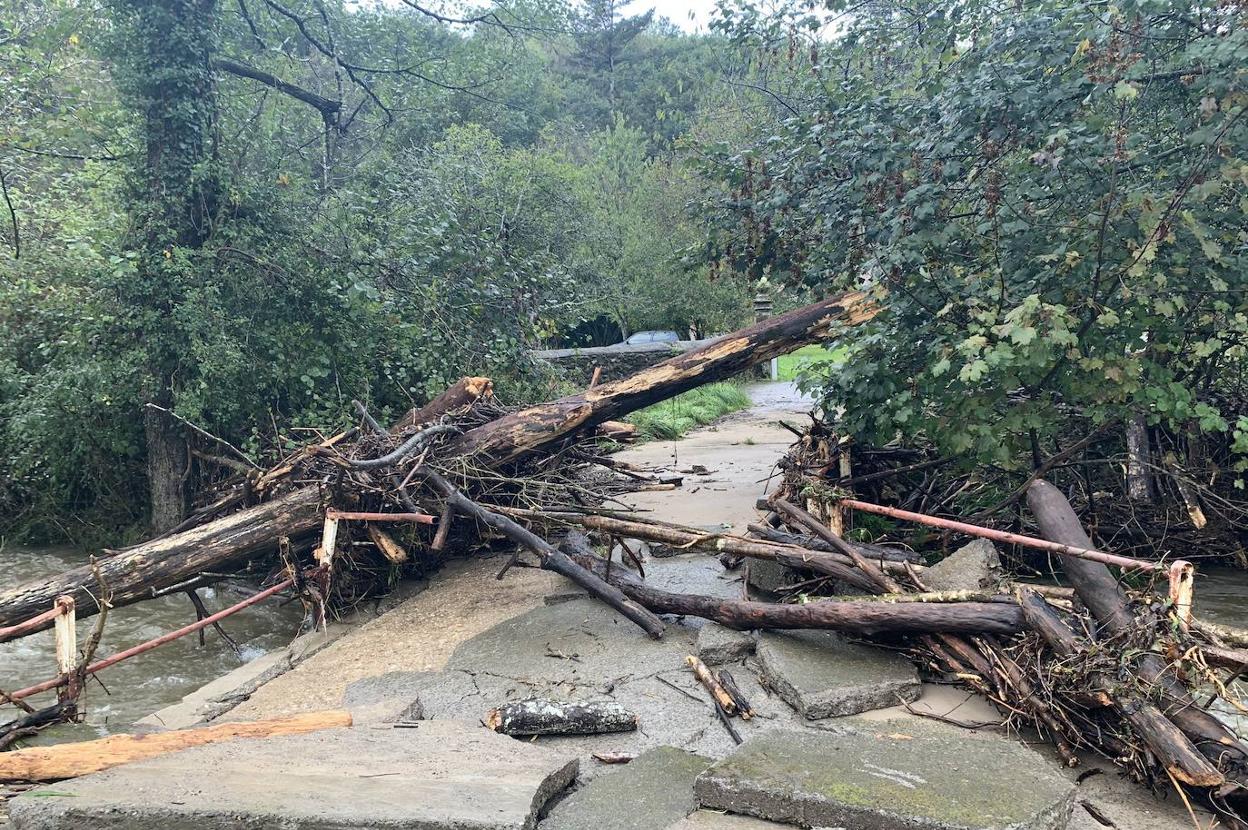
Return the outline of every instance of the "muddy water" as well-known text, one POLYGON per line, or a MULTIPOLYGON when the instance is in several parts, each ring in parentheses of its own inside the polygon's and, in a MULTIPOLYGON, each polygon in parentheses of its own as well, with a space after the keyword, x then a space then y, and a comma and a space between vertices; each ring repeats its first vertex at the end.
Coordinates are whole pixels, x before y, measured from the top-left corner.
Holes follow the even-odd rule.
MULTIPOLYGON (((91 681, 83 697, 87 717, 83 724, 60 726, 44 734, 52 740, 81 740, 121 730, 152 711, 178 701, 183 695, 272 649, 286 645, 296 635, 303 614, 297 602, 281 608, 276 597, 250 607, 226 619, 222 625, 240 646, 241 658, 210 628, 206 630, 206 644, 202 647, 194 634, 117 664, 99 674, 108 691, 91 681)), ((117 609, 109 614, 97 660, 195 621, 195 611, 187 595, 180 594, 117 609)), ((55 674, 54 641, 51 630, 0 645, 0 688, 7 691, 37 683, 55 674)), ((28 548, 9 546, 0 549, 0 589, 86 563, 86 554, 66 548, 28 548)), ((199 591, 210 613, 237 603, 246 596, 221 588, 204 588, 199 591)), ((81 643, 91 634, 95 617, 79 621, 78 634, 81 643)), ((55 701, 54 694, 49 693, 29 700, 35 706, 55 701)), ((0 723, 12 718, 14 710, 7 706, 0 709, 0 723)))

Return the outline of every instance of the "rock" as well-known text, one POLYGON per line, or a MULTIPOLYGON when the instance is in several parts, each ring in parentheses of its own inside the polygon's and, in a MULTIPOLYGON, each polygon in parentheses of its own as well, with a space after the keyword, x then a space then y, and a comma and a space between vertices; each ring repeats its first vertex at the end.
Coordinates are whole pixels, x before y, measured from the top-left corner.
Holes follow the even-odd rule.
POLYGON ((540 825, 541 830, 657 830, 683 818, 696 808, 693 792, 694 779, 711 765, 709 760, 672 747, 662 746, 644 753, 628 764, 610 773, 601 775, 557 805, 540 825))
MULTIPOLYGON (((641 561, 643 567, 649 562, 652 556, 651 546, 649 542, 639 539, 629 538, 622 540, 635 557, 641 561)), ((636 571, 636 564, 631 556, 625 553, 621 543, 617 542, 612 548, 610 553, 612 561, 616 563, 622 563, 631 570, 636 571)))
POLYGON ((476 724, 432 720, 412 729, 338 729, 258 740, 240 740, 198 747, 34 790, 9 802, 14 830, 169 830, 174 827, 201 830, 280 828, 284 830, 345 830, 349 828, 411 828, 421 830, 531 830, 543 805, 573 780, 579 767, 574 757, 498 735, 476 724))
POLYGON ((708 665, 721 665, 743 659, 755 651, 755 640, 749 633, 734 630, 713 622, 708 622, 699 629, 696 644, 698 656, 708 665))
POLYGON ((769 732, 751 739, 699 777, 694 787, 701 805, 809 827, 827 826, 882 830, 1064 830, 1070 814, 1076 788, 1038 754, 1011 740, 967 740, 959 729, 938 724, 886 722, 885 728, 902 730, 888 733, 865 727, 837 735, 810 730, 769 732))
POLYGON ((923 572, 923 581, 931 591, 969 591, 990 590, 999 587, 1005 578, 997 551, 991 542, 985 539, 976 539, 923 572))
POLYGON ((355 725, 377 723, 386 724, 424 719, 424 712, 419 696, 419 684, 413 681, 413 672, 390 672, 382 675, 366 678, 351 683, 344 692, 343 706, 350 711, 355 725))
POLYGON ((915 668, 899 655, 849 642, 833 632, 822 631, 760 632, 756 652, 764 681, 808 720, 854 714, 873 709, 894 706, 899 700, 914 701, 921 691, 915 668))
POLYGON ((778 592, 782 587, 792 584, 797 580, 792 571, 787 567, 771 560, 746 559, 747 583, 750 588, 769 596, 778 592))

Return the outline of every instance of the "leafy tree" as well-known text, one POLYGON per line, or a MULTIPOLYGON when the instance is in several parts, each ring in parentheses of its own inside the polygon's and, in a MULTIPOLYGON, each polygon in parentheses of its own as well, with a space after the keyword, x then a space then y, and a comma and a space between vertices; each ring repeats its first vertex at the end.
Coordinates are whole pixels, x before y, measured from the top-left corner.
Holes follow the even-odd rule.
POLYGON ((633 42, 653 20, 653 9, 629 17, 625 13, 635 0, 585 0, 584 8, 572 17, 572 30, 575 43, 575 51, 570 58, 572 65, 582 71, 606 104, 605 121, 617 110, 617 73, 634 55, 633 42))
POLYGON ((844 407, 847 428, 871 441, 921 435, 984 460, 1016 465, 1034 440, 1066 432, 1073 417, 1101 425, 1142 416, 1181 435, 1218 437, 1248 451, 1248 422, 1240 415, 1248 331, 1248 244, 1242 216, 1248 191, 1245 65, 1248 37, 1243 8, 1145 1, 1098 8, 1062 0, 1047 0, 1009 9, 977 2, 910 7, 886 2, 852 9, 841 3, 766 18, 744 3, 721 25, 756 50, 771 116, 750 147, 720 152, 709 164, 731 191, 713 205, 721 218, 717 248, 728 264, 829 291, 867 286, 880 297, 886 310, 870 325, 844 333, 850 359, 835 372, 812 380, 826 398, 844 407))

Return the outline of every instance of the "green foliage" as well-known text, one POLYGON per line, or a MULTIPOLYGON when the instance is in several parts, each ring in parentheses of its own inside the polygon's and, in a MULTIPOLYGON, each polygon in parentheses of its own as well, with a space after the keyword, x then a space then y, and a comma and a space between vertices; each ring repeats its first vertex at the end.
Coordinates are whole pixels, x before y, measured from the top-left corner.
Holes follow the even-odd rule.
MULTIPOLYGON (((547 379, 526 353, 605 311, 631 326, 728 328, 743 307, 736 289, 710 280, 704 257, 690 256, 702 233, 684 212, 700 186, 671 150, 690 125, 713 71, 716 39, 687 37, 656 25, 634 25, 612 44, 614 68, 568 60, 578 47, 568 22, 590 12, 543 0, 517 0, 477 26, 444 23, 409 7, 328 2, 198 4, 183 0, 35 0, 0 10, 0 219, 0 532, 114 541, 146 519, 148 443, 141 406, 153 399, 265 461, 307 437, 298 428, 332 428, 351 421, 350 399, 361 398, 383 419, 426 399, 463 374, 489 374, 509 402, 547 394, 547 379)), ((188 481, 193 487, 213 483, 223 472, 197 460, 188 481)))
POLYGON ((632 414, 627 420, 637 426, 640 436, 650 440, 677 440, 696 427, 712 423, 725 415, 747 408, 751 402, 749 396, 737 385, 730 383, 717 383, 697 388, 665 401, 658 403, 632 414))
POLYGON ((866 287, 882 299, 886 310, 871 323, 843 334, 848 359, 808 382, 831 402, 845 407, 846 426, 867 441, 924 435, 952 451, 969 451, 983 460, 1011 464, 1023 457, 1028 431, 1059 435, 1073 414, 1099 424, 1145 413, 1150 423, 1216 435, 1228 432, 1242 400, 1248 328, 1248 241, 1242 216, 1248 204, 1248 32, 1241 7, 1196 7, 1168 2, 1132 2, 1099 9, 1065 0, 1049 0, 1009 9, 977 2, 931 6, 921 15, 885 2, 840 18, 837 38, 820 36, 844 4, 796 9, 768 18, 744 3, 722 25, 754 49, 774 97, 771 115, 740 152, 726 147, 708 164, 729 190, 710 207, 720 214, 717 250, 734 268, 828 291, 866 287))

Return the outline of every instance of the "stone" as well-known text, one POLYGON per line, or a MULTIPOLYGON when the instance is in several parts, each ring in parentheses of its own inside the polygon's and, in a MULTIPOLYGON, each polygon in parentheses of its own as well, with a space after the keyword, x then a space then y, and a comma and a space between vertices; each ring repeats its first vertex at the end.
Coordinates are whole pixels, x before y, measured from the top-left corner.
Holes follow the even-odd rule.
POLYGON ((985 539, 975 539, 938 563, 926 569, 923 574, 923 582, 931 591, 969 591, 992 590, 998 588, 1005 579, 998 553, 992 543, 985 539))
POLYGON ((414 830, 531 830, 544 803, 574 780, 579 764, 573 756, 510 739, 472 723, 430 720, 410 729, 337 729, 257 740, 239 740, 198 747, 34 790, 9 802, 14 830, 167 830, 192 827, 198 830, 258 830, 274 826, 287 830, 346 830, 350 828, 410 828, 414 830))
POLYGON ((420 696, 420 684, 413 679, 414 672, 390 672, 380 675, 361 679, 348 685, 343 695, 343 706, 351 713, 354 725, 379 723, 386 724, 419 720, 425 718, 420 696))
POLYGON ((541 830, 652 830, 665 827, 683 818, 696 808, 693 792, 694 779, 709 767, 711 760, 668 746, 662 746, 649 751, 611 773, 601 775, 554 807, 540 825, 541 830))
POLYGON ((707 810, 697 810, 685 818, 669 826, 664 830, 785 830, 793 825, 777 823, 752 817, 707 810))
POLYGON ((808 720, 849 715, 917 699, 921 689, 915 669, 910 662, 897 654, 849 642, 838 634, 826 631, 795 631, 791 632, 760 632, 756 652, 764 682, 808 720))
POLYGON ((1065 830, 1070 815, 1076 787, 1036 752, 1008 739, 967 740, 960 730, 939 724, 891 721, 883 729, 861 728, 834 734, 811 730, 769 732, 744 742, 734 753, 699 776, 694 789, 702 806, 808 827, 845 827, 860 830, 1065 830))
POLYGON ((782 587, 792 584, 796 581, 792 571, 787 567, 772 560, 746 559, 745 564, 747 571, 747 583, 750 588, 767 596, 775 595, 782 587))
POLYGON ((741 660, 753 653, 755 649, 755 639, 747 632, 741 632, 713 622, 708 622, 699 629, 696 644, 698 656, 708 665, 720 665, 741 660))

